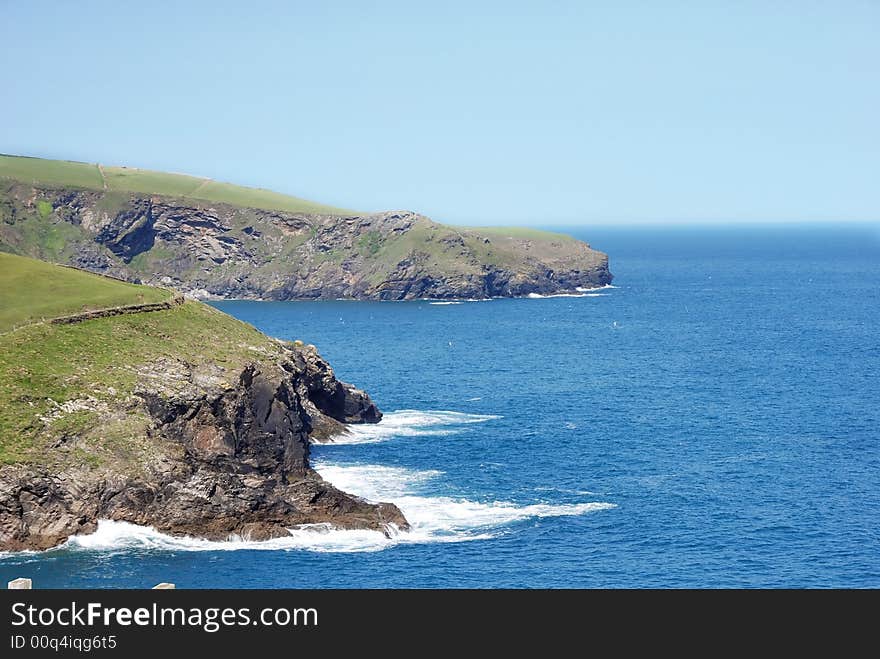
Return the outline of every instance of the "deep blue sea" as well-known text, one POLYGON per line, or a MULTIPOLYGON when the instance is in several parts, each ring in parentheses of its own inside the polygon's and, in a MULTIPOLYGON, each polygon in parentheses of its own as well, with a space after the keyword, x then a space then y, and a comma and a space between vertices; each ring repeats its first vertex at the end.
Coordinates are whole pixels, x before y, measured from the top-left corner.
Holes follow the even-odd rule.
POLYGON ((810 227, 686 229, 600 229, 573 232, 610 255, 615 286, 581 296, 458 303, 218 302, 216 306, 272 335, 316 344, 342 378, 368 390, 387 415, 379 426, 359 428, 339 444, 314 448, 314 464, 332 483, 369 498, 397 502, 415 527, 389 540, 377 533, 307 530, 267 545, 171 539, 148 530, 104 523, 97 534, 46 553, 0 557, 0 577, 30 576, 38 587, 148 587, 165 580, 183 587, 480 587, 880 587, 880 228, 810 227))

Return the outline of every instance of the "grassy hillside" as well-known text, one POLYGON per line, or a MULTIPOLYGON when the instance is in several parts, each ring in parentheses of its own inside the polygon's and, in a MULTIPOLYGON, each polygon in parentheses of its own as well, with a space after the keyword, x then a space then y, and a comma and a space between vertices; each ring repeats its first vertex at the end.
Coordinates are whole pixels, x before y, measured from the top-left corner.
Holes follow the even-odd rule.
MULTIPOLYGON (((0 334, 0 464, 37 459, 45 461, 54 442, 65 441, 65 437, 87 437, 77 455, 84 463, 93 464, 125 458, 133 451, 150 451, 146 430, 147 419, 127 410, 124 401, 134 390, 136 382, 164 359, 211 365, 217 374, 240 372, 241 364, 258 359, 271 360, 278 349, 277 344, 254 328, 201 303, 190 302, 168 310, 95 319, 70 325, 32 324, 17 331, 0 334)), ((136 286, 26 259, 0 254, 0 272, 29 273, 31 294, 25 296, 5 283, 0 288, 0 309, 17 308, 17 318, 37 317, 49 309, 64 312, 78 306, 97 307, 112 303, 137 301, 141 295, 167 296, 167 291, 136 286)))
POLYGON ((40 320, 85 311, 126 305, 159 302, 169 298, 172 292, 162 289, 125 283, 96 275, 23 257, 0 252, 0 332, 8 331, 14 327, 40 320))
POLYGON ((0 155, 0 176, 26 182, 63 186, 79 187, 93 189, 103 189, 100 171, 96 165, 77 162, 0 155))
POLYGON ((558 241, 570 242, 577 240, 570 235, 529 228, 530 227, 491 226, 487 227, 470 227, 462 228, 461 231, 473 233, 483 236, 487 236, 491 238, 502 238, 528 240, 546 240, 550 239, 558 241))
POLYGON ((6 155, 0 155, 0 177, 31 184, 58 187, 67 187, 161 195, 185 199, 231 204, 235 206, 294 212, 329 214, 350 214, 352 211, 322 204, 267 190, 240 186, 187 175, 159 172, 134 168, 101 166, 94 164, 6 155))

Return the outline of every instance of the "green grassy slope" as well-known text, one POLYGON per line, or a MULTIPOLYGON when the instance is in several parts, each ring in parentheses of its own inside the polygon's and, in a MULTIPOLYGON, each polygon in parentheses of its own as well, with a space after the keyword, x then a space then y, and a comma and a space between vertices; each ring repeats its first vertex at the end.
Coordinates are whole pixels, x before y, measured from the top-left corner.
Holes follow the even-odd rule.
MULTIPOLYGON (((123 193, 154 194, 189 200, 223 203, 239 207, 305 213, 339 215, 353 215, 354 211, 322 204, 264 189, 246 187, 194 176, 124 167, 101 166, 78 162, 53 160, 0 154, 0 178, 52 187, 76 187, 97 190, 106 190, 106 206, 112 206, 115 198, 123 193)), ((570 236, 523 227, 463 227, 443 226, 451 232, 517 240, 574 241, 570 236)), ((118 197, 119 204, 124 201, 124 197, 118 197)))
POLYGON ((459 231, 473 233, 483 236, 487 236, 491 238, 504 238, 530 240, 545 240, 550 239, 559 240, 567 242, 577 240, 569 235, 525 227, 497 226, 489 226, 487 227, 462 227, 459 231))
POLYGON ((197 177, 179 174, 174 174, 122 167, 102 167, 108 190, 132 192, 147 194, 159 194, 176 197, 186 197, 196 190, 205 180, 197 177))
POLYGON ((163 289, 125 283, 96 275, 15 255, 0 253, 0 332, 35 321, 85 311, 134 304, 158 302, 166 300, 171 296, 171 292, 163 289))
POLYGON ((260 188, 250 188, 211 180, 207 180, 193 195, 193 198, 210 200, 220 203, 226 203, 234 206, 307 213, 323 214, 352 215, 354 211, 325 205, 260 188))
MULTIPOLYGON (((0 463, 51 459, 51 444, 66 436, 79 436, 87 431, 90 441, 78 455, 85 464, 125 459, 126 452, 149 449, 138 438, 145 437, 148 420, 126 410, 123 400, 132 393, 140 373, 164 358, 195 364, 208 362, 235 375, 247 361, 272 360, 278 351, 277 344, 254 328, 202 303, 190 302, 168 310, 96 319, 69 325, 34 324, 0 335, 0 463), (103 422, 96 424, 101 409, 103 422), (116 415, 108 421, 107 410, 116 415)), ((30 272, 30 294, 26 296, 4 284, 0 289, 0 310, 16 306, 19 317, 34 317, 45 309, 70 310, 63 291, 75 297, 77 306, 101 306, 109 300, 121 302, 135 301, 145 288, 95 276, 83 277, 83 273, 18 257, 0 256, 0 271, 5 273, 12 258, 17 272, 30 272)), ((162 296, 168 293, 159 289, 146 289, 162 296)))
POLYGON ((235 206, 294 212, 332 214, 352 214, 349 210, 326 205, 263 189, 245 187, 182 174, 167 173, 127 167, 99 167, 95 164, 7 155, 0 155, 0 177, 32 184, 40 184, 55 187, 74 187, 98 190, 114 191, 161 195, 191 200, 230 204, 235 206))
POLYGON ((49 160, 16 156, 0 155, 0 177, 12 178, 27 183, 45 184, 78 187, 94 189, 102 189, 103 185, 100 172, 97 165, 71 161, 49 160))

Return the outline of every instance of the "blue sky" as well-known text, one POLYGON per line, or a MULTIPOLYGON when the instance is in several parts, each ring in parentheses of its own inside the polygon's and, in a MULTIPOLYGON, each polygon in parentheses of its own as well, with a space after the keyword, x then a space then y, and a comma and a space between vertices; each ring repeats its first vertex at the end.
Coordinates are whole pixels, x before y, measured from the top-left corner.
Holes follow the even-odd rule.
POLYGON ((351 2, 4 2, 0 35, 1 151, 184 172, 268 188, 355 209, 413 208, 442 221, 464 224, 601 224, 687 222, 880 220, 880 2, 351 2))

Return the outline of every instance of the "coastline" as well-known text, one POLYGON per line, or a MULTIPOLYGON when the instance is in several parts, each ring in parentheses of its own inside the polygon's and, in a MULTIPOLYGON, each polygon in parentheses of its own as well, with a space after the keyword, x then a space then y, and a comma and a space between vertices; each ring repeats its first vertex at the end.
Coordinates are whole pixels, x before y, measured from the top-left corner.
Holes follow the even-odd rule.
POLYGON ((443 297, 445 298, 428 297, 390 300, 386 299, 344 297, 328 298, 319 297, 315 298, 295 298, 282 300, 253 297, 192 296, 190 292, 182 294, 187 298, 209 303, 214 302, 288 302, 295 303, 318 302, 345 302, 388 303, 392 304, 421 302, 454 304, 470 302, 485 302, 503 300, 543 299, 559 297, 589 297, 591 293, 595 293, 599 291, 619 288, 620 287, 610 283, 592 287, 578 287, 573 290, 565 290, 555 293, 542 294, 538 293, 530 293, 523 295, 506 295, 475 298, 443 297))

